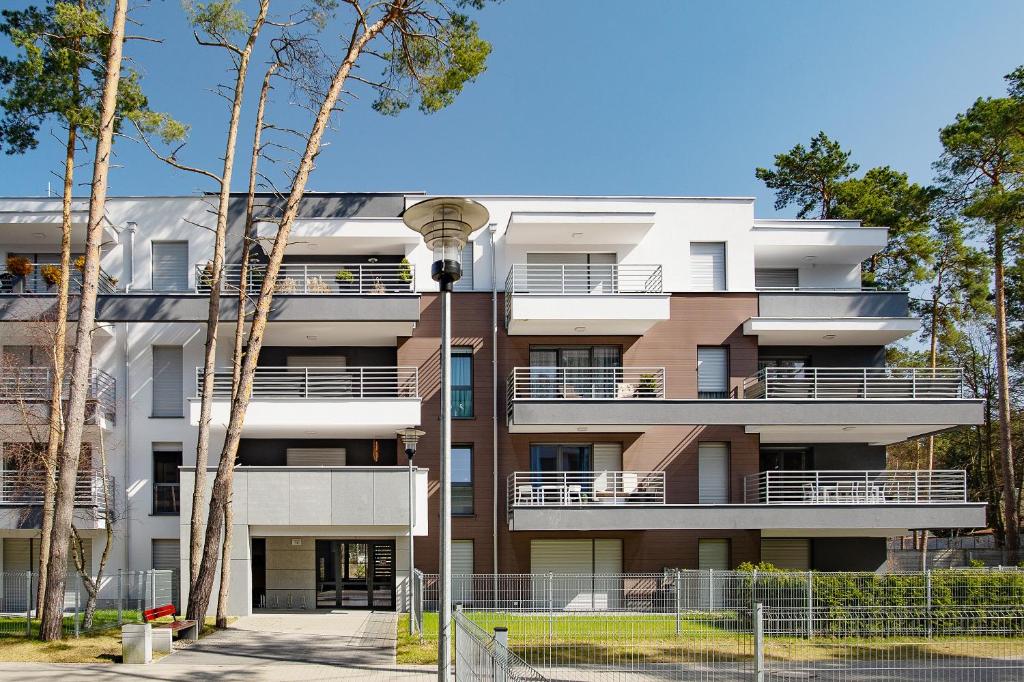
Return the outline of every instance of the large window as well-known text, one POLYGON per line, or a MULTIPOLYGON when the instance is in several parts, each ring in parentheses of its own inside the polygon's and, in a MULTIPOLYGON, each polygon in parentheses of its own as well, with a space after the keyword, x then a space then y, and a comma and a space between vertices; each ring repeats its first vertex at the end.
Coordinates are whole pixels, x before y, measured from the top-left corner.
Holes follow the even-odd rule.
POLYGON ((473 349, 469 347, 455 347, 452 352, 451 365, 452 379, 451 413, 453 418, 468 418, 474 416, 473 401, 473 349))
POLYGON ((531 470, 537 472, 584 472, 592 470, 592 462, 593 446, 589 444, 531 444, 531 470))
POLYGON ((181 444, 153 444, 153 513, 175 515, 180 513, 180 473, 179 468, 182 464, 182 449, 181 444))
POLYGON ((451 507, 453 515, 472 515, 474 511, 473 468, 473 456, 472 445, 457 445, 452 447, 451 467, 452 493, 451 507))
POLYGON ((565 347, 530 347, 530 385, 532 397, 571 398, 615 398, 616 386, 622 381, 622 352, 620 346, 569 346, 565 347))
POLYGON ((728 351, 727 347, 698 347, 698 399, 725 399, 729 397, 729 382, 728 351))
POLYGON ((183 350, 181 346, 152 346, 153 371, 152 392, 152 417, 183 417, 183 350))

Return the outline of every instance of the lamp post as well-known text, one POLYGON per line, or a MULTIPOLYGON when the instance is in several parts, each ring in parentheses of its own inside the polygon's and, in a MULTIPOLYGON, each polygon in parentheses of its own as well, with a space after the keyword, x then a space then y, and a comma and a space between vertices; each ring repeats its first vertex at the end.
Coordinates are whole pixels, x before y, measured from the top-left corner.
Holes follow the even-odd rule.
POLYGON ((412 205, 403 212, 403 221, 408 227, 422 236, 427 247, 433 251, 432 278, 439 283, 441 311, 440 377, 441 381, 440 496, 440 542, 439 571, 440 576, 438 642, 438 682, 450 682, 450 633, 452 614, 451 583, 451 379, 450 298, 454 283, 462 277, 460 254, 471 234, 489 221, 489 213, 485 207, 471 199, 451 197, 437 197, 412 205))
POLYGON ((413 461, 418 441, 426 432, 410 427, 398 431, 397 435, 402 441, 408 460, 408 476, 409 532, 408 543, 409 565, 407 593, 409 597, 409 635, 415 634, 414 613, 414 543, 415 509, 416 502, 413 461))

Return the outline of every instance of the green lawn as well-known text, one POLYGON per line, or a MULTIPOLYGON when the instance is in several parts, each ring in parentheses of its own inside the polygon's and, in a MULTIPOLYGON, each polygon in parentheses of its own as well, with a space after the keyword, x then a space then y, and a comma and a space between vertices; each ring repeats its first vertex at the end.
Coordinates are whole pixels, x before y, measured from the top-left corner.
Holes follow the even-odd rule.
MULTIPOLYGON (((0 618, 0 638, 21 637, 26 636, 26 619, 22 617, 15 617, 5 616, 0 618)), ((93 631, 97 631, 117 627, 118 623, 117 611, 113 609, 105 609, 95 611, 93 622, 93 631)), ((64 632, 68 635, 74 636, 74 614, 64 616, 63 623, 64 632)), ((139 612, 135 610, 123 610, 122 615, 122 622, 129 623, 139 621, 139 612)), ((31 622, 31 637, 37 637, 39 632, 39 620, 34 618, 31 622)), ((78 617, 80 623, 83 616, 80 612, 78 617)))

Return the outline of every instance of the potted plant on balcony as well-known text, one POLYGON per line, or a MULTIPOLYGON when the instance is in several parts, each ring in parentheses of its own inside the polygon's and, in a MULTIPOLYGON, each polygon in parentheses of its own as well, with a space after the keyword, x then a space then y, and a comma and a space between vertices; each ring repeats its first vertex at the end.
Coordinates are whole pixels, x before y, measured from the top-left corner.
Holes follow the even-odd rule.
POLYGON ((49 289, 61 283, 62 273, 60 266, 53 264, 45 264, 40 267, 40 276, 46 284, 49 289))
POLYGON ((20 284, 23 291, 24 287, 24 279, 33 272, 34 265, 29 259, 23 256, 12 255, 7 257, 6 262, 6 267, 9 281, 3 281, 2 283, 4 290, 10 289, 13 292, 15 285, 20 284))
POLYGON ((659 386, 656 375, 652 373, 641 374, 640 381, 635 394, 637 398, 654 398, 658 396, 659 386))
POLYGON ((204 266, 200 274, 200 286, 208 290, 212 286, 213 276, 213 265, 212 261, 207 261, 204 266))
POLYGON ((358 286, 355 275, 352 271, 346 268, 342 268, 336 272, 335 277, 340 291, 350 291, 355 290, 358 286))
POLYGON ((399 280, 408 284, 412 279, 412 269, 411 264, 407 257, 403 257, 400 262, 400 267, 398 273, 399 280))

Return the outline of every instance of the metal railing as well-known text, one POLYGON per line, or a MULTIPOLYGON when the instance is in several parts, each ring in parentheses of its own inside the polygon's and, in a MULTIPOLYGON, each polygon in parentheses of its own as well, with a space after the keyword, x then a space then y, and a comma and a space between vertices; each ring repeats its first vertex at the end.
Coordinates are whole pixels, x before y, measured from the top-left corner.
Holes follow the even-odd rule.
MULTIPOLYGON (((49 284, 42 275, 41 266, 52 264, 41 263, 34 265, 32 272, 25 276, 17 276, 0 266, 0 294, 55 294, 58 286, 49 284)), ((98 284, 98 294, 111 294, 118 293, 116 286, 118 280, 101 269, 98 284)), ((81 292, 82 282, 82 272, 72 265, 70 276, 69 291, 73 294, 81 292)))
POLYGON ((495 682, 514 682, 543 681, 549 679, 541 674, 516 654, 509 649, 508 629, 504 627, 494 627, 491 635, 464 614, 457 606, 454 616, 455 644, 455 682, 468 682, 486 681, 495 682))
MULTIPOLYGON (((52 370, 47 367, 10 367, 0 368, 0 402, 13 402, 17 401, 34 402, 49 401, 51 397, 52 370)), ((113 422, 116 412, 116 379, 111 375, 99 369, 91 369, 90 374, 88 400, 92 402, 95 410, 113 422)), ((70 379, 65 372, 62 396, 64 400, 68 398, 70 379)))
POLYGON ((744 398, 752 399, 959 399, 964 397, 963 369, 957 368, 880 367, 874 368, 805 367, 801 368, 774 367, 763 369, 754 376, 744 380, 744 398))
MULTIPOLYGON (((356 295, 415 293, 414 265, 406 263, 283 263, 280 268, 275 284, 274 295, 304 294, 327 295, 356 295)), ((241 286, 241 264, 225 264, 221 291, 237 292, 241 286)), ((259 293, 265 280, 266 266, 253 263, 249 268, 246 278, 246 292, 252 294, 259 293)), ((196 264, 196 293, 208 293, 210 289, 210 272, 207 265, 196 264)))
POLYGON ((509 376, 507 390, 509 400, 526 399, 599 400, 664 399, 666 391, 665 369, 661 367, 515 367, 509 376))
MULTIPOLYGON (((43 494, 46 472, 39 470, 12 470, 0 472, 0 506, 38 506, 43 504, 43 494)), ((79 506, 103 507, 104 502, 104 484, 103 477, 96 473, 78 472, 74 495, 74 505, 79 506)), ((107 476, 106 486, 112 497, 115 489, 113 478, 107 476)))
POLYGON ((967 501, 966 471, 962 470, 811 470, 807 471, 766 471, 744 477, 744 502, 750 504, 805 504, 809 505, 832 504, 882 504, 905 503, 918 504, 941 503, 959 503, 967 501))
POLYGON ((581 295, 638 294, 663 294, 662 267, 658 265, 630 264, 514 264, 510 269, 506 282, 506 294, 581 295))
MULTIPOLYGON (((252 399, 308 399, 313 400, 354 399, 419 398, 418 383, 418 369, 414 367, 287 367, 263 366, 256 369, 252 394, 252 399)), ((232 389, 232 371, 228 368, 216 370, 214 380, 214 398, 230 398, 232 389)), ((196 397, 201 397, 204 370, 199 366, 196 370, 196 397)))
POLYGON ((886 294, 903 293, 908 293, 907 289, 890 289, 868 286, 836 287, 816 287, 798 286, 792 287, 762 286, 755 286, 756 291, 770 293, 785 293, 789 292, 798 293, 804 292, 809 293, 882 293, 886 294))
POLYGON ((565 507, 619 505, 665 505, 665 471, 618 471, 540 472, 520 471, 510 474, 507 480, 508 507, 565 507))

